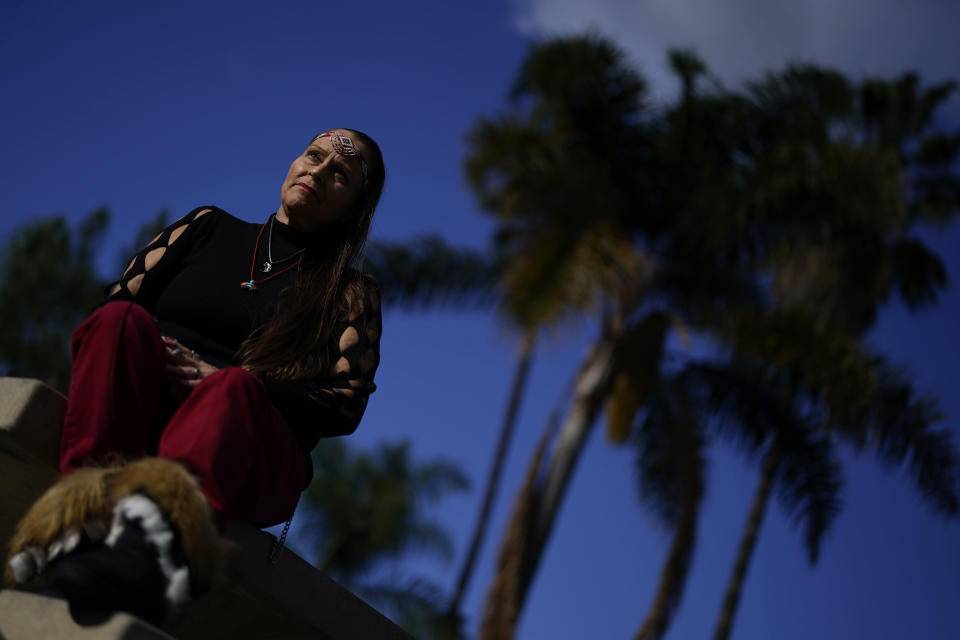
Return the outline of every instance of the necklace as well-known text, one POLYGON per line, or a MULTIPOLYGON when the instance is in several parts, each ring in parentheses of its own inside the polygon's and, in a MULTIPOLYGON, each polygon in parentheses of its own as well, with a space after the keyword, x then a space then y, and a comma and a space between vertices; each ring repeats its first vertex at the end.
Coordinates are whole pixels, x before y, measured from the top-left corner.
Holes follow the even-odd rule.
POLYGON ((280 264, 298 256, 304 252, 306 248, 303 248, 284 258, 275 261, 272 256, 272 233, 274 225, 275 216, 270 217, 270 226, 268 234, 268 243, 267 248, 268 258, 266 262, 262 265, 261 270, 265 273, 269 273, 272 269, 274 264, 280 264))
MULTIPOLYGON (((258 233, 251 263, 250 279, 240 284, 241 288, 251 291, 255 291, 258 289, 257 285, 272 279, 293 268, 299 265, 300 261, 299 259, 292 264, 263 279, 258 280, 254 280, 254 273, 259 244, 266 223, 264 223, 258 233)), ((270 221, 270 230, 268 236, 268 241, 267 250, 268 256, 267 261, 263 264, 262 269, 266 274, 273 269, 273 264, 279 264, 292 259, 305 252, 305 247, 287 257, 276 261, 273 260, 271 248, 272 242, 272 233, 275 216, 271 216, 270 221)))

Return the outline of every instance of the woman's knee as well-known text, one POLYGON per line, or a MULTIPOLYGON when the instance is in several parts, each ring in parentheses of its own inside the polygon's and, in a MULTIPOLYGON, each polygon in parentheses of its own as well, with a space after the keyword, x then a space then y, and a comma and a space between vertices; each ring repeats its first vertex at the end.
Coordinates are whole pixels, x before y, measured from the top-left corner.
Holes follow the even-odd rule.
POLYGON ((206 377, 196 389, 203 390, 205 394, 211 394, 231 398, 232 402, 249 403, 269 402, 269 396, 262 382, 253 374, 240 366, 227 366, 206 377))
POLYGON ((262 384, 257 377, 242 367, 236 366, 228 366, 222 368, 205 378, 204 383, 214 383, 220 386, 232 387, 249 388, 260 387, 262 384))
POLYGON ((104 338, 112 341, 127 335, 133 334, 149 340, 152 334, 156 334, 156 339, 159 343, 159 330, 153 317, 145 308, 138 304, 127 301, 116 301, 106 303, 96 310, 80 325, 75 330, 72 337, 72 353, 75 358, 77 350, 90 339, 98 340, 104 338))
POLYGON ((156 326, 156 322, 149 312, 139 304, 128 301, 111 301, 96 309, 81 327, 92 323, 98 326, 121 328, 125 325, 132 324, 136 326, 145 325, 156 326))

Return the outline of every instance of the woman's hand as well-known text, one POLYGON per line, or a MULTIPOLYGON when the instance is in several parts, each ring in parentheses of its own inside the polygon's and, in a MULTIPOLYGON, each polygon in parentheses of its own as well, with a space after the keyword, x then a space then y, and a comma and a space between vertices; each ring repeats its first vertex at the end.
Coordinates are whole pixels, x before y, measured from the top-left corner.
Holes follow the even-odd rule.
POLYGON ((168 361, 166 367, 166 371, 176 391, 186 395, 205 378, 219 369, 201 359, 197 353, 184 347, 174 338, 167 336, 162 336, 168 361))

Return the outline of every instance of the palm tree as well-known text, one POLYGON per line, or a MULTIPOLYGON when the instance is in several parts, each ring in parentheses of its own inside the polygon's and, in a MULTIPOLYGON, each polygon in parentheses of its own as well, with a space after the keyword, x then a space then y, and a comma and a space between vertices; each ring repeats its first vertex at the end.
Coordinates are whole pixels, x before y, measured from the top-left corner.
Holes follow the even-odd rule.
POLYGON ((933 428, 940 419, 935 402, 917 397, 909 382, 882 358, 865 353, 856 339, 821 330, 803 334, 795 324, 788 339, 783 323, 771 319, 768 326, 754 333, 767 343, 762 360, 742 352, 735 367, 699 366, 693 373, 709 391, 708 404, 720 420, 721 434, 763 461, 757 487, 741 536, 714 635, 716 639, 728 637, 764 514, 773 490, 778 488, 787 511, 806 524, 805 540, 811 564, 816 562, 820 543, 838 508, 839 472, 832 450, 836 441, 842 440, 861 450, 872 450, 889 466, 899 467, 907 457, 920 491, 938 512, 950 515, 957 513, 960 459, 948 433, 933 428))
POLYGON ((448 557, 451 552, 451 542, 438 523, 424 519, 422 511, 425 502, 435 501, 451 491, 466 489, 467 482, 461 471, 450 463, 440 460, 417 464, 410 460, 408 443, 383 444, 374 453, 351 453, 342 441, 333 439, 322 443, 314 452, 315 478, 304 494, 304 504, 312 515, 312 523, 323 535, 315 539, 316 564, 322 571, 336 574, 349 583, 383 557, 417 549, 448 557))
POLYGON ((528 464, 524 479, 517 493, 507 529, 500 544, 495 575, 490 586, 482 614, 481 627, 477 637, 481 640, 499 640, 513 637, 522 604, 521 591, 525 590, 530 571, 527 565, 529 557, 527 548, 534 509, 538 493, 538 482, 547 448, 556 430, 558 413, 553 412, 528 464))
POLYGON ((564 39, 535 47, 521 69, 513 91, 514 110, 495 120, 481 120, 472 132, 467 170, 482 205, 496 215, 499 225, 497 237, 504 265, 502 309, 520 326, 552 326, 577 316, 597 318, 601 330, 580 366, 573 385, 571 406, 560 426, 554 447, 543 465, 532 465, 525 507, 514 512, 524 523, 511 523, 500 557, 523 558, 510 564, 515 570, 506 589, 499 577, 488 597, 481 637, 493 637, 514 626, 570 478, 590 430, 622 371, 627 376, 626 361, 632 364, 628 382, 655 377, 661 346, 673 318, 655 308, 641 308, 643 285, 649 281, 650 263, 636 240, 642 230, 653 236, 662 221, 640 214, 654 210, 647 197, 651 174, 644 163, 650 148, 650 133, 643 121, 645 87, 641 78, 623 64, 621 53, 607 43, 594 37, 564 39))
POLYGON ((450 492, 467 489, 467 480, 459 468, 443 460, 415 463, 411 461, 408 443, 384 444, 372 453, 353 453, 342 440, 333 439, 321 443, 313 453, 316 475, 302 498, 307 515, 301 536, 309 530, 309 541, 315 545, 315 564, 321 570, 336 576, 348 586, 364 596, 389 606, 409 623, 427 624, 440 613, 439 589, 422 579, 369 582, 371 570, 412 551, 429 553, 445 559, 452 557, 452 542, 440 524, 424 517, 424 506, 441 498, 450 492))
MULTIPOLYGON (((801 394, 791 384, 788 376, 776 376, 764 367, 735 361, 726 364, 704 363, 691 364, 685 371, 686 384, 698 390, 699 404, 712 414, 717 436, 732 442, 753 458, 761 458, 761 474, 738 547, 731 580, 724 597, 724 613, 733 611, 739 598, 740 586, 746 573, 770 497, 776 489, 788 516, 805 527, 804 541, 811 564, 816 562, 823 537, 839 511, 842 480, 833 444, 817 423, 819 412, 808 410, 809 404, 800 399, 801 394)), ((731 618, 725 615, 718 626, 728 629, 731 618)))
MULTIPOLYGON (((106 279, 99 273, 95 263, 110 217, 106 209, 101 208, 89 213, 74 229, 69 226, 64 216, 54 216, 37 220, 15 230, 2 250, 2 265, 0 269, 0 351, 0 375, 7 375, 38 378, 65 393, 69 385, 70 369, 69 341, 72 331, 105 296, 106 279)), ((161 213, 142 226, 133 245, 135 249, 122 251, 118 257, 118 270, 108 277, 117 277, 131 255, 164 226, 165 214, 161 213)))
POLYGON ((70 378, 69 335, 103 295, 104 282, 97 272, 93 263, 97 248, 109 221, 108 211, 101 209, 90 213, 76 229, 71 229, 62 216, 39 220, 16 230, 3 250, 3 262, 0 274, 0 322, 4 328, 0 342, 0 374, 39 378, 65 392, 70 378))
MULTIPOLYGON (((889 404, 888 393, 899 400, 896 423, 905 432, 883 438, 878 453, 899 463, 909 455, 921 490, 940 512, 955 512, 957 457, 947 435, 931 430, 936 418, 903 382, 878 390, 877 379, 890 379, 889 366, 862 353, 858 339, 873 324, 878 306, 896 290, 911 308, 934 301, 946 275, 939 258, 909 234, 911 227, 925 220, 943 221, 955 212, 960 185, 952 171, 960 137, 927 131, 935 107, 950 94, 951 85, 940 85, 917 96, 917 79, 909 75, 894 83, 869 81, 859 89, 861 110, 856 111, 856 93, 840 74, 810 67, 792 68, 751 85, 746 96, 720 91, 708 96, 697 92, 696 76, 706 68, 685 55, 672 60, 683 81, 682 103, 665 115, 660 159, 679 180, 665 182, 664 200, 687 223, 672 229, 672 255, 695 258, 688 261, 662 261, 661 277, 675 285, 673 303, 721 343, 733 347, 733 361, 746 359, 791 375, 796 385, 786 397, 829 408, 828 419, 794 416, 793 424, 813 420, 804 431, 813 441, 843 423, 854 446, 863 447, 868 440, 864 434, 887 430, 876 408, 889 404), (700 303, 717 297, 689 296, 711 285, 711 275, 738 273, 724 267, 743 262, 773 285, 728 306, 717 316, 715 308, 696 309, 700 303), (695 167, 696 181, 685 180, 683 165, 695 167), (788 311, 768 317, 770 307, 788 311), (880 104, 885 104, 893 115, 881 113, 880 104)), ((785 438, 782 424, 767 425, 763 471, 725 600, 724 619, 717 628, 727 630, 771 489, 779 484, 786 491, 780 475, 788 459, 817 448, 787 449, 788 442, 804 444, 805 439, 785 438)), ((825 462, 803 457, 813 472, 830 469, 825 462)), ((807 536, 811 560, 823 529, 807 536)), ((820 510, 819 526, 829 525, 828 511, 820 510)))
MULTIPOLYGON (((505 259, 505 309, 519 321, 548 324, 577 313, 596 316, 602 330, 579 369, 570 408, 553 451, 524 494, 523 525, 512 519, 500 553, 522 554, 512 588, 491 590, 482 635, 513 627, 571 474, 594 419, 607 401, 613 434, 621 439, 649 395, 650 384, 630 375, 625 363, 637 361, 637 368, 661 376, 659 346, 622 358, 634 332, 650 345, 663 345, 664 326, 680 324, 711 338, 732 361, 749 363, 783 409, 771 413, 752 450, 764 453, 764 472, 735 574, 743 577, 769 494, 776 486, 804 517, 811 560, 833 515, 837 474, 828 432, 844 418, 852 432, 875 433, 881 423, 874 410, 887 402, 883 393, 858 394, 842 376, 841 360, 824 357, 807 367, 784 367, 784 357, 803 358, 809 336, 823 334, 822 357, 837 344, 849 346, 841 355, 860 353, 859 339, 872 324, 878 305, 897 289, 910 306, 933 300, 946 275, 938 258, 907 233, 917 221, 947 218, 960 192, 949 168, 958 146, 955 137, 926 135, 919 116, 888 117, 878 112, 876 96, 906 96, 917 84, 901 81, 888 91, 876 82, 864 84, 860 113, 842 75, 813 68, 793 68, 743 92, 698 93, 696 80, 706 67, 689 55, 675 54, 673 64, 683 81, 682 101, 645 126, 641 82, 632 82, 612 47, 589 37, 560 40, 535 48, 519 73, 514 109, 495 121, 482 120, 470 137, 473 147, 468 166, 482 204, 497 214, 505 259), (794 411, 791 403, 806 397, 830 419, 794 411), (772 315, 796 325, 785 332, 756 319, 772 315), (526 541, 518 552, 517 532, 523 530, 526 541), (895 124, 911 128, 898 136, 895 124)), ((928 444, 945 440, 926 415, 890 448, 918 462, 914 472, 943 506, 955 501, 953 450, 936 460, 928 444)), ((696 490, 692 481, 686 491, 673 490, 674 500, 685 495, 689 516, 672 520, 676 537, 669 565, 682 568, 684 549, 689 553, 696 490)), ((645 628, 652 638, 663 633, 665 614, 677 601, 680 571, 664 572, 657 603, 645 628)), ((950 88, 938 87, 910 103, 928 117, 950 88)), ((856 379, 866 384, 884 369, 855 356, 869 374, 856 379)))
MULTIPOLYGON (((676 72, 683 78, 688 99, 662 122, 651 122, 644 104, 644 84, 610 44, 592 37, 562 39, 534 49, 521 70, 514 91, 516 108, 496 121, 482 120, 474 130, 468 168, 482 204, 497 215, 505 261, 505 309, 520 322, 554 323, 574 314, 594 316, 601 330, 579 368, 569 409, 545 468, 531 492, 532 509, 523 574, 514 592, 520 601, 505 609, 519 612, 573 470, 596 418, 606 405, 612 441, 624 441, 634 415, 643 406, 660 373, 662 346, 672 327, 682 331, 709 322, 719 306, 750 301, 759 296, 756 279, 734 250, 717 251, 719 233, 694 217, 724 193, 728 151, 734 142, 715 135, 730 130, 719 126, 739 105, 733 101, 718 101, 709 109, 692 99, 694 80, 703 67, 692 56, 678 53, 672 58, 676 72)), ((728 225, 723 237, 736 238, 735 225, 728 225)), ((697 491, 682 492, 689 508, 697 491)), ((693 519, 689 517, 682 520, 688 533, 693 519)))
POLYGON ((709 436, 730 440, 754 458, 764 452, 764 474, 749 518, 735 572, 744 574, 771 491, 777 487, 787 512, 806 526, 806 542, 811 561, 816 559, 822 538, 839 509, 840 471, 830 444, 811 423, 812 417, 801 412, 802 404, 795 402, 795 394, 783 388, 783 382, 735 361, 726 363, 690 361, 680 371, 664 379, 647 405, 644 422, 634 431, 638 452, 639 485, 642 497, 674 534, 662 571, 655 599, 635 638, 662 638, 681 599, 695 539, 699 507, 705 489, 703 448, 709 436))
MULTIPOLYGON (((939 512, 953 515, 957 510, 957 456, 945 433, 931 430, 938 417, 884 361, 861 354, 860 338, 874 323, 878 309, 896 290, 910 309, 934 301, 947 276, 939 258, 911 234, 920 223, 932 220, 941 222, 956 213, 960 184, 954 170, 959 138, 930 131, 935 108, 952 92, 949 83, 920 92, 917 77, 911 73, 894 82, 870 80, 855 88, 838 73, 802 66, 768 77, 749 88, 755 131, 752 149, 742 165, 746 194, 743 211, 746 218, 779 220, 779 225, 756 225, 767 249, 768 269, 772 275, 772 304, 781 311, 758 322, 755 317, 737 329, 766 339, 735 340, 739 357, 758 357, 794 380, 793 398, 804 397, 823 412, 817 428, 849 440, 860 449, 870 443, 882 457, 900 462, 909 456, 921 490, 939 512)), ((757 492, 746 525, 714 637, 719 640, 728 637, 742 584, 769 493, 785 460, 782 438, 774 438, 766 453, 757 492)))
MULTIPOLYGON (((520 332, 516 371, 480 513, 450 605, 450 615, 455 614, 472 573, 475 558, 485 532, 523 389, 538 330, 585 311, 594 312, 614 298, 605 292, 631 292, 634 275, 642 269, 642 259, 615 217, 636 202, 609 202, 611 216, 592 219, 582 213, 598 205, 598 193, 610 193, 619 201, 627 184, 633 201, 641 194, 633 156, 639 149, 629 141, 638 139, 643 130, 634 122, 644 89, 641 79, 619 62, 620 53, 600 41, 590 40, 589 46, 556 47, 539 57, 533 56, 520 74, 513 94, 518 104, 533 92, 546 96, 568 89, 568 79, 554 67, 555 55, 578 66, 583 84, 574 90, 583 98, 580 111, 562 111, 571 101, 564 99, 530 117, 544 120, 544 127, 531 138, 513 136, 524 127, 481 121, 470 135, 475 144, 466 164, 468 177, 485 207, 497 213, 502 222, 492 252, 499 276, 500 314, 520 332), (556 179, 550 160, 563 159, 560 169, 576 179, 569 184, 577 190, 577 200, 569 199, 569 190, 545 205, 526 196, 540 188, 551 190, 556 179), (601 110, 596 110, 595 92, 608 80, 614 83, 601 110), (506 174, 517 180, 519 187, 491 188, 491 182, 506 174), (513 161, 519 152, 523 156, 516 167, 502 167, 502 160, 513 161), (555 132, 569 129, 571 134, 559 142, 555 132), (606 67, 600 79, 591 75, 598 65, 606 67), (582 179, 585 171, 591 174, 593 185, 582 179), (597 130, 615 122, 614 129, 597 130), (549 238, 541 243, 540 231, 549 238)), ((596 400, 602 403, 611 372, 612 341, 607 341, 600 347, 599 369, 607 369, 596 400)), ((554 510, 577 455, 559 466, 568 469, 551 481, 554 510)))

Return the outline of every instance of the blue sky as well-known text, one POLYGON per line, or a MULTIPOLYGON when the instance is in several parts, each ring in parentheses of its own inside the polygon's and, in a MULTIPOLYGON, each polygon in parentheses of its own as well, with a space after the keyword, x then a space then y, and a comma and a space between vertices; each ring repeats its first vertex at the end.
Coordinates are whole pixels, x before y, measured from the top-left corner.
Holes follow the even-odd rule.
MULTIPOLYGON (((78 220, 99 205, 107 205, 115 218, 100 263, 105 271, 117 265, 116 250, 160 208, 176 216, 202 204, 216 204, 244 219, 262 221, 276 208, 279 186, 289 163, 314 132, 339 125, 366 130, 381 143, 388 165, 388 185, 374 224, 374 237, 402 240, 436 232, 457 243, 482 247, 491 228, 466 188, 461 170, 466 132, 477 117, 502 109, 510 81, 532 38, 591 27, 615 37, 665 100, 673 89, 663 70, 664 46, 695 46, 725 82, 733 83, 794 58, 839 66, 851 74, 889 75, 914 67, 930 82, 960 75, 952 31, 960 21, 956 4, 936 0, 827 3, 739 0, 721 5, 700 0, 542 0, 471 2, 367 2, 348 9, 316 2, 59 2, 3 0, 0 7, 0 242, 18 225, 50 213, 78 220)), ((933 516, 903 473, 847 453, 845 507, 828 537, 818 567, 807 566, 800 537, 775 506, 765 520, 734 628, 733 638, 955 638, 960 632, 960 525, 933 516)), ((367 447, 386 439, 412 438, 417 458, 444 456, 463 466, 475 481, 472 493, 446 500, 435 510, 462 550, 472 523, 512 370, 514 335, 488 313, 409 313, 386 310, 380 386, 352 443, 367 447)), ((591 436, 521 621, 520 638, 631 638, 649 605, 668 539, 637 503, 630 451, 610 447, 599 432, 591 436)), ((719 446, 711 451, 711 477, 691 580, 670 638, 704 638, 712 630, 756 478, 756 467, 719 446)), ((910 317, 896 304, 885 310, 871 339, 878 349, 905 365, 925 392, 941 397, 951 431, 960 435, 960 405, 953 382, 960 378, 960 348, 954 335, 960 316, 960 294, 952 286, 938 307, 910 317)), ((585 350, 592 327, 582 325, 553 337, 537 355, 493 528, 466 604, 473 630, 493 564, 495 544, 533 443, 585 350)), ((960 230, 956 227, 926 236, 945 258, 953 282, 960 281, 960 230)), ((413 559, 405 567, 451 586, 455 567, 413 559)), ((956 97, 944 121, 960 122, 956 97)))

